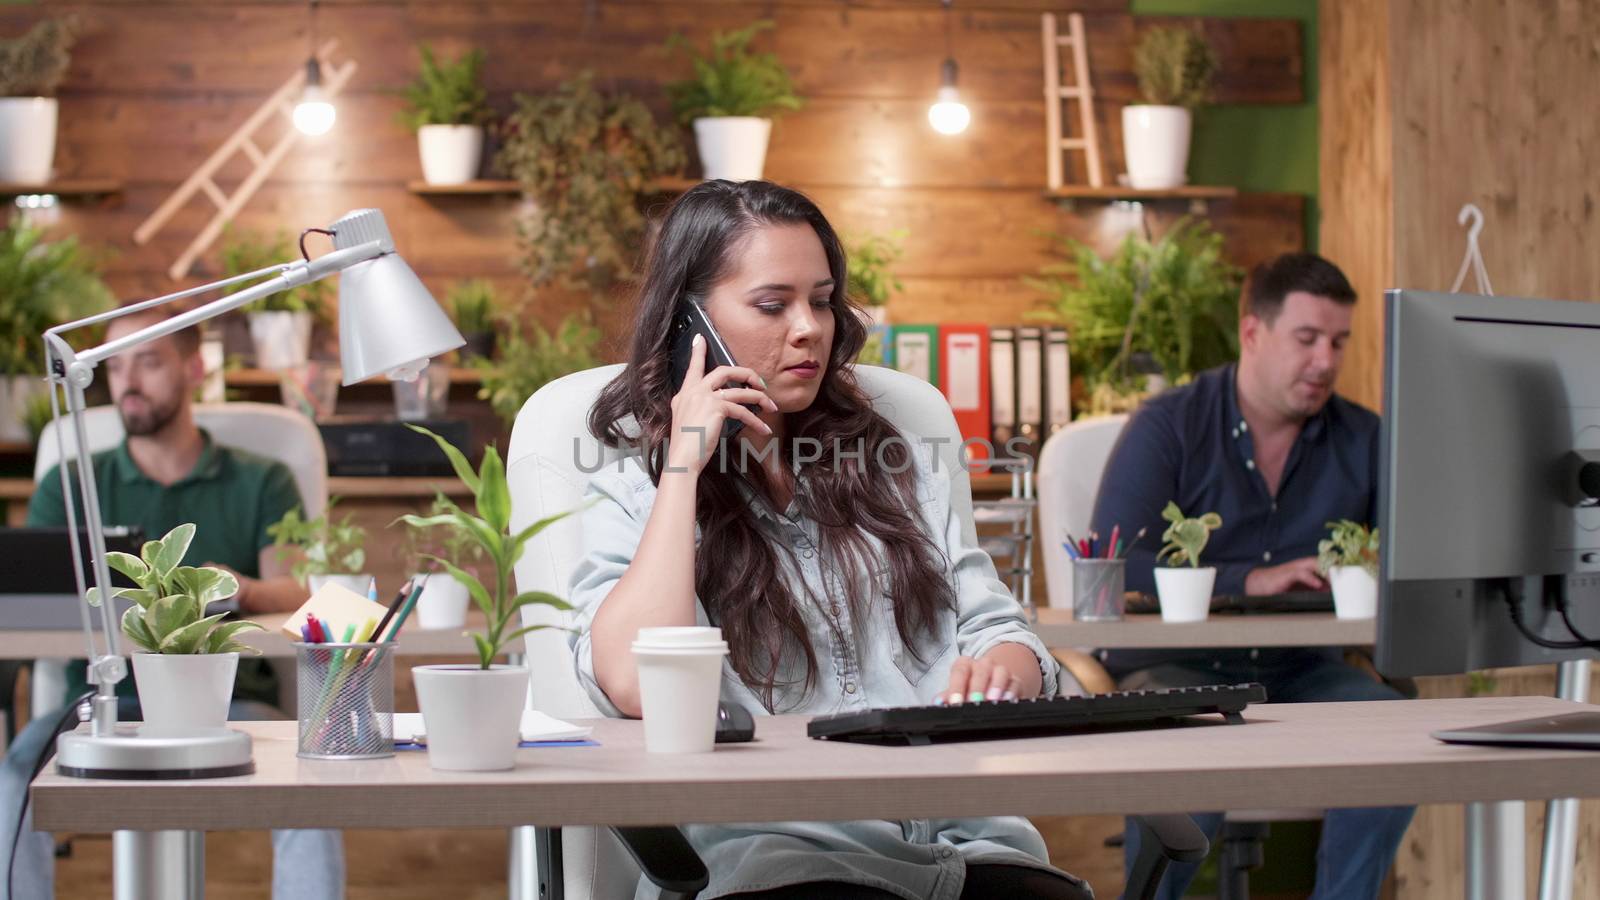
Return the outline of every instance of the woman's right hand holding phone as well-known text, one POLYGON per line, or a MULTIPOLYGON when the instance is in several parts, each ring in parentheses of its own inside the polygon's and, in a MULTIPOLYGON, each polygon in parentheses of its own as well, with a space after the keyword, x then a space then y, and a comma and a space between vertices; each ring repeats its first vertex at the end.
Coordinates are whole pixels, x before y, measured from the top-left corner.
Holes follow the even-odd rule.
POLYGON ((672 423, 667 461, 668 471, 685 471, 698 475, 716 451, 724 422, 729 418, 737 419, 760 434, 772 435, 771 428, 746 406, 755 405, 776 413, 776 403, 763 391, 752 386, 764 384, 764 380, 752 370, 738 366, 721 366, 709 373, 705 372, 706 348, 704 338, 696 334, 693 340, 690 361, 682 386, 672 400, 672 423), (752 387, 729 387, 729 383, 742 383, 752 387))

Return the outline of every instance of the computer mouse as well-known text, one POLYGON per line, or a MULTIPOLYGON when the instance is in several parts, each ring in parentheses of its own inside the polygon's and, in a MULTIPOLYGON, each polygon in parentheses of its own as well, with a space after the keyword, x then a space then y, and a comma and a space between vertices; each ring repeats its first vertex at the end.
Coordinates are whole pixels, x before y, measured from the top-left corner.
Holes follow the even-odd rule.
POLYGON ((726 702, 718 702, 718 717, 715 738, 715 743, 735 743, 752 741, 754 736, 754 722, 751 713, 740 705, 726 702))

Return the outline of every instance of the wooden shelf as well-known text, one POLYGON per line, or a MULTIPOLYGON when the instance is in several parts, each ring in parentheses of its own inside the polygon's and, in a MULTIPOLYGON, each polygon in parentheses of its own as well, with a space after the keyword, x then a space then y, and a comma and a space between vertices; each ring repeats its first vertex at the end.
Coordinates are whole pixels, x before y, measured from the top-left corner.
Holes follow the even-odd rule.
POLYGON ((82 179, 68 179, 45 184, 27 184, 0 182, 0 196, 11 196, 43 194, 51 194, 59 196, 93 196, 120 193, 123 188, 123 182, 112 179, 80 178, 82 179))
POLYGON ((1094 187, 1085 185, 1069 185, 1058 189, 1044 191, 1044 196, 1053 199, 1114 201, 1123 200, 1131 201, 1148 200, 1190 200, 1229 199, 1237 196, 1237 188, 1229 186, 1185 186, 1169 189, 1139 189, 1117 186, 1094 187))
POLYGON ((469 496, 471 492, 459 479, 452 476, 377 477, 330 476, 328 480, 329 495, 343 499, 401 497, 431 498, 441 491, 450 497, 469 496))
MULTIPOLYGON (((224 375, 225 384, 229 387, 277 387, 280 382, 280 372, 275 370, 253 369, 246 368, 226 371, 224 375)), ((450 374, 450 384, 465 384, 474 385, 481 384, 483 372, 475 368, 452 367, 450 374)), ((380 375, 359 384, 381 384, 385 381, 380 375)))
MULTIPOLYGON (((519 182, 512 180, 480 179, 458 184, 438 185, 419 180, 408 181, 407 188, 411 193, 424 196, 435 195, 515 195, 522 192, 519 182)), ((698 180, 681 177, 663 177, 655 180, 651 186, 651 193, 666 194, 681 193, 698 184, 698 180)))

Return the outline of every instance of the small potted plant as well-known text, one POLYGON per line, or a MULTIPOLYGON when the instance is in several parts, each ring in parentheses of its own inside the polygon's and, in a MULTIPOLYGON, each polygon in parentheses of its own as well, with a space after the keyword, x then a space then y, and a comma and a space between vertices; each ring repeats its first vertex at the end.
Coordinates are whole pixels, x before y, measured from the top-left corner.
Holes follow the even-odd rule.
MULTIPOLYGON (((423 580, 424 573, 428 571, 427 560, 439 558, 451 560, 459 568, 472 572, 484 561, 483 547, 469 533, 460 529, 407 526, 405 555, 415 583, 423 583, 423 590, 416 602, 415 613, 418 626, 426 631, 461 627, 464 623, 469 601, 468 585, 453 576, 442 572, 423 580)), ((454 507, 443 497, 435 499, 426 518, 448 515, 454 507)))
MULTIPOLYGON (((259 300, 244 307, 259 369, 285 370, 303 366, 309 358, 313 325, 326 315, 329 282, 325 280, 308 283, 259 300)), ((221 250, 222 276, 228 278, 292 261, 298 256, 291 248, 289 238, 281 232, 272 238, 249 232, 230 233, 221 250)), ((225 294, 242 290, 253 282, 246 282, 223 288, 225 294)))
POLYGON ((774 115, 801 108, 803 101, 794 91, 789 73, 775 53, 752 53, 748 47, 758 33, 775 27, 770 20, 760 20, 740 30, 713 34, 708 54, 698 55, 680 33, 668 39, 668 48, 688 54, 694 77, 665 86, 675 114, 683 124, 693 124, 703 172, 705 179, 751 180, 761 178, 774 115))
POLYGON ((476 278, 455 282, 446 295, 457 328, 466 340, 459 352, 461 363, 469 363, 475 359, 492 359, 496 332, 495 315, 499 304, 497 292, 492 282, 486 279, 476 278))
MULTIPOLYGON (((234 575, 220 568, 181 566, 196 531, 194 523, 179 524, 160 539, 143 544, 140 557, 115 551, 107 553, 107 566, 133 580, 137 587, 112 590, 111 597, 134 601, 121 618, 121 629, 141 651, 131 655, 144 721, 160 726, 221 727, 226 723, 240 651, 259 652, 234 640, 242 631, 262 629, 257 623, 245 620, 222 623, 225 613, 205 614, 208 604, 234 596, 239 586, 234 575)), ((88 603, 99 606, 98 589, 89 590, 88 603)))
POLYGON ((324 513, 315 519, 305 520, 299 507, 292 508, 276 523, 268 527, 268 535, 273 538, 281 559, 295 558, 291 569, 292 576, 306 585, 313 595, 326 583, 336 583, 366 597, 372 575, 364 571, 366 531, 354 523, 348 513, 335 523, 333 514, 338 498, 330 498, 324 513))
POLYGON ((1318 543, 1318 569, 1330 582, 1334 599, 1336 617, 1342 619, 1358 619, 1371 618, 1376 615, 1379 530, 1348 519, 1327 523, 1331 536, 1318 543))
POLYGON ((476 473, 456 447, 423 427, 407 426, 434 439, 475 498, 477 515, 469 514, 444 497, 445 512, 427 517, 409 515, 402 517, 407 524, 419 528, 444 528, 462 532, 481 548, 492 567, 492 584, 486 585, 451 560, 433 556, 433 561, 466 586, 471 598, 487 619, 483 633, 472 633, 479 657, 477 665, 438 665, 414 667, 413 676, 427 739, 430 766, 447 770, 488 771, 513 768, 519 737, 520 714, 528 688, 528 669, 493 662, 512 642, 545 625, 519 627, 521 607, 536 603, 570 611, 568 603, 546 592, 515 592, 513 570, 528 541, 568 512, 542 519, 514 534, 509 531, 511 500, 504 465, 494 445, 489 446, 476 473))
POLYGON ((491 117, 480 75, 485 58, 482 49, 473 49, 459 56, 453 63, 437 61, 430 46, 418 45, 421 67, 416 79, 405 91, 405 107, 400 114, 402 122, 417 133, 424 180, 430 184, 459 184, 477 178, 484 144, 485 124, 491 117))
POLYGON ((1168 189, 1186 184, 1193 111, 1208 101, 1217 63, 1213 50, 1197 30, 1186 27, 1157 27, 1147 31, 1135 50, 1134 67, 1144 103, 1126 106, 1123 110, 1124 147, 1130 187, 1141 189, 1168 189))
POLYGON ((70 49, 76 37, 76 19, 43 19, 19 38, 0 41, 0 182, 43 185, 51 181, 58 120, 58 100, 53 96, 70 63, 70 49))
POLYGON ((524 329, 509 321, 501 334, 499 360, 492 362, 481 359, 474 362, 483 374, 478 397, 487 400, 508 427, 512 425, 526 400, 542 386, 562 376, 599 365, 598 350, 601 334, 586 318, 570 313, 553 334, 537 323, 530 325, 531 339, 523 336, 524 329))
POLYGON ((1157 562, 1166 562, 1166 567, 1156 567, 1155 574, 1162 619, 1167 622, 1197 622, 1207 619, 1216 572, 1215 567, 1199 567, 1200 556, 1209 539, 1210 533, 1223 525, 1220 516, 1213 511, 1196 518, 1186 518, 1176 503, 1168 501, 1161 518, 1170 523, 1162 537, 1164 544, 1157 556, 1157 562))
POLYGON ((102 311, 112 305, 111 293, 96 274, 92 256, 72 237, 47 242, 43 230, 29 225, 15 216, 0 228, 0 441, 21 442, 30 436, 24 420, 38 397, 48 402, 44 372, 44 346, 41 334, 48 328, 102 311))
POLYGON ((892 296, 904 291, 904 285, 889 269, 904 253, 903 244, 908 231, 902 229, 886 234, 871 234, 847 240, 847 294, 866 309, 875 325, 885 325, 889 322, 887 305, 892 296))

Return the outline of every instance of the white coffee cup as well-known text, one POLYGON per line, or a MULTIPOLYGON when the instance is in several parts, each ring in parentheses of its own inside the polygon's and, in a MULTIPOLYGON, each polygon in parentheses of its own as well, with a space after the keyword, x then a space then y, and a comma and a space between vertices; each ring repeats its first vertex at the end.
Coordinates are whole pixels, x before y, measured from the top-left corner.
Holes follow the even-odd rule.
POLYGON ((661 627, 640 629, 632 648, 638 671, 647 751, 654 753, 691 753, 710 752, 714 746, 723 659, 729 651, 718 627, 661 627))

